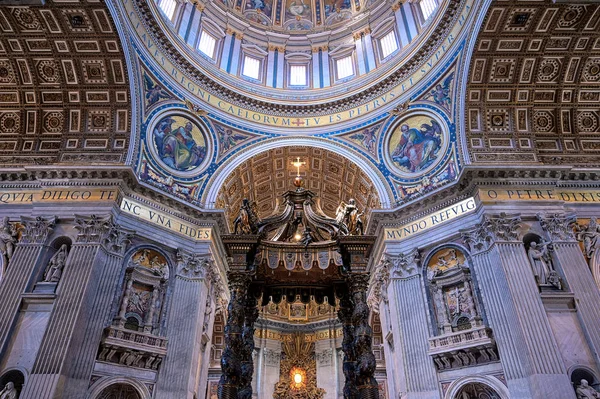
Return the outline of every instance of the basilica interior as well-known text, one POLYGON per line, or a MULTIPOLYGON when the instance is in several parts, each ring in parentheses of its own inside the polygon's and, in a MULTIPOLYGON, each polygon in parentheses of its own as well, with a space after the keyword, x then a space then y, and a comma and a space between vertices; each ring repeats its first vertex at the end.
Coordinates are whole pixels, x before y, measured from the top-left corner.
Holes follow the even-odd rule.
POLYGON ((600 133, 600 0, 5 0, 0 5, 0 399, 600 399, 600 133))

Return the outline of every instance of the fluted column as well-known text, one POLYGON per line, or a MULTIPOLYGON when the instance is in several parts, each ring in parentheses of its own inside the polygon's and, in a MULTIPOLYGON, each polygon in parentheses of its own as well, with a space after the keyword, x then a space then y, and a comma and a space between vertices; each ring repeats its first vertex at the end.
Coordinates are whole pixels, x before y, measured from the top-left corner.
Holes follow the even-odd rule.
POLYGON ((397 321, 396 327, 399 333, 394 338, 394 343, 399 352, 395 355, 403 358, 406 398, 413 399, 428 399, 439 398, 439 393, 436 373, 433 361, 428 353, 429 347, 429 335, 427 308, 422 286, 422 276, 420 272, 418 251, 414 250, 407 254, 387 255, 390 266, 389 296, 394 298, 393 303, 390 299, 390 312, 394 314, 392 319, 397 321))
POLYGON ((0 284, 0 358, 4 357, 12 326, 18 313, 22 293, 26 290, 41 254, 44 250, 48 236, 56 222, 56 217, 39 217, 35 218, 22 218, 21 223, 23 227, 21 239, 16 246, 6 269, 6 273, 0 284))
POLYGON ((78 231, 76 241, 72 246, 58 287, 56 300, 31 373, 21 395, 21 399, 41 399, 58 397, 65 398, 78 396, 66 396, 65 391, 66 385, 71 381, 69 362, 74 361, 93 362, 93 356, 88 358, 82 345, 98 345, 99 340, 93 343, 83 341, 89 329, 75 328, 87 323, 89 314, 93 309, 93 299, 98 289, 98 275, 94 276, 93 271, 110 262, 106 251, 100 251, 101 245, 106 238, 111 225, 111 216, 98 217, 76 216, 75 227, 78 231))
POLYGON ((538 218, 542 227, 548 234, 552 242, 554 253, 567 281, 569 289, 573 292, 580 320, 597 365, 600 366, 600 291, 596 285, 594 279, 573 232, 573 226, 576 221, 574 215, 559 215, 555 214, 547 215, 538 214, 538 218))
POLYGON ((211 254, 194 254, 179 250, 177 256, 177 268, 171 298, 170 310, 167 320, 167 326, 169 341, 167 349, 167 354, 161 366, 156 387, 156 397, 168 399, 191 398, 196 390, 198 381, 196 380, 202 345, 202 332, 204 321, 204 315, 208 290, 206 283, 207 270, 213 268, 211 254))
POLYGON ((228 310, 227 323, 225 327, 225 348, 221 360, 222 375, 219 382, 218 393, 219 399, 237 399, 241 384, 242 365, 244 340, 242 336, 244 320, 244 302, 250 281, 250 277, 246 274, 242 272, 236 273, 229 273, 228 280, 231 295, 228 310))
POLYGON ((511 397, 546 398, 565 399, 574 398, 574 393, 542 303, 529 261, 523 244, 519 239, 520 217, 502 214, 497 216, 486 216, 481 224, 470 230, 463 232, 463 238, 471 247, 474 271, 481 291, 490 326, 493 330, 504 369, 511 397))

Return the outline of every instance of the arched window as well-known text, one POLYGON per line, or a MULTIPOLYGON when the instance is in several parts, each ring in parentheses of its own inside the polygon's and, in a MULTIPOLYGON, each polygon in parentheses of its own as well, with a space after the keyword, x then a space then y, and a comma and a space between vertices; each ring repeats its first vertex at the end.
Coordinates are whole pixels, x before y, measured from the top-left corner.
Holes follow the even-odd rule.
POLYGON ((468 383, 463 386, 453 399, 475 398, 480 399, 501 399, 501 397, 495 390, 488 386, 482 383, 468 383))
POLYGON ((438 5, 436 0, 420 0, 419 4, 423 18, 424 22, 425 21, 433 14, 436 9, 438 5))
POLYGON ((133 386, 126 384, 120 383, 122 384, 114 384, 106 388, 98 395, 96 399, 142 399, 138 392, 133 386))

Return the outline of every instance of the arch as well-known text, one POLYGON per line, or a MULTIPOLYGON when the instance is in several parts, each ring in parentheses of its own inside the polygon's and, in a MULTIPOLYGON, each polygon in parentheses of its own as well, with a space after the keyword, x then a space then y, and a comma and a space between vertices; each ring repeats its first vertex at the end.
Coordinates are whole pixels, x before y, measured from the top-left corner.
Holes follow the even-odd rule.
POLYGON ((105 389, 115 385, 123 384, 134 388, 139 395, 141 399, 151 399, 151 395, 149 390, 144 384, 137 380, 127 377, 118 376, 120 377, 104 377, 97 381, 88 391, 85 398, 88 399, 95 399, 99 397, 105 389))
POLYGON ((462 388, 469 384, 481 384, 492 389, 498 394, 501 399, 510 399, 509 392, 506 386, 497 378, 493 376, 480 375, 476 376, 470 376, 462 377, 452 382, 449 386, 444 396, 444 399, 458 399, 457 396, 462 388))
POLYGON ((213 174, 207 185, 204 196, 203 203, 213 205, 217 200, 218 194, 227 177, 240 165, 255 156, 262 153, 275 148, 299 146, 312 147, 332 151, 354 163, 364 172, 371 181, 376 189, 382 208, 386 209, 390 207, 393 200, 392 192, 383 175, 371 162, 358 153, 335 143, 331 141, 315 137, 299 137, 283 137, 264 142, 239 153, 234 157, 219 167, 213 174))

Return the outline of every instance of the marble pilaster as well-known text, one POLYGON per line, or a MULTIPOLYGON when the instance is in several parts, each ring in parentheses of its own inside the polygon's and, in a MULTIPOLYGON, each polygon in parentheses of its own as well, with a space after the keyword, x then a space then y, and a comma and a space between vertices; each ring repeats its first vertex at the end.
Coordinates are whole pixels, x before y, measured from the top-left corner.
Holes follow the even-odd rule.
POLYGON ((495 216, 485 216, 483 222, 472 229, 462 232, 464 239, 470 247, 475 272, 490 325, 494 333, 510 392, 512 397, 549 398, 561 399, 574 398, 574 393, 567 375, 561 356, 542 303, 523 243, 519 240, 520 217, 502 214, 495 216))
POLYGON ((177 271, 174 282, 167 327, 169 339, 167 354, 160 370, 156 390, 157 397, 169 399, 192 398, 197 388, 197 372, 202 351, 202 335, 206 302, 208 291, 205 281, 207 270, 212 267, 212 259, 210 254, 198 255, 179 250, 178 257, 177 271))

